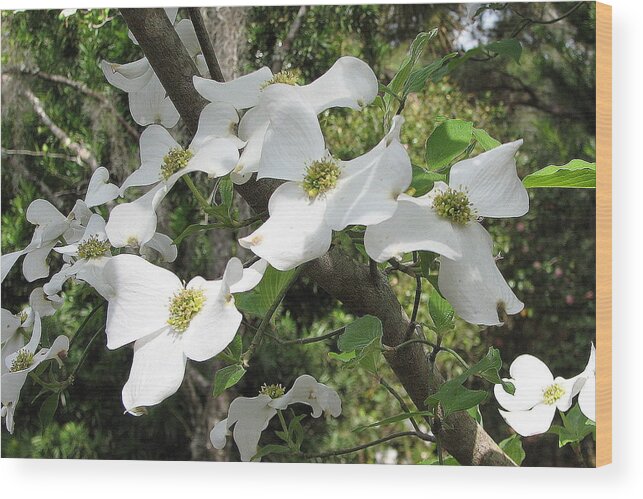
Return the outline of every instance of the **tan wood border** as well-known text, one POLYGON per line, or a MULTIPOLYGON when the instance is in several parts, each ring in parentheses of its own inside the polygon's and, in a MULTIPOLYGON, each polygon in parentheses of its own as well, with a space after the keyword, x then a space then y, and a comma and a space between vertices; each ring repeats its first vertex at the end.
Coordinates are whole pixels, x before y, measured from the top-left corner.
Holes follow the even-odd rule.
POLYGON ((596 121, 597 187, 596 196, 596 236, 597 240, 596 267, 596 341, 597 363, 596 388, 597 430, 596 434, 596 465, 601 466, 612 462, 612 457, 612 228, 611 224, 612 214, 612 25, 612 6, 596 2, 596 104, 597 108, 596 121))

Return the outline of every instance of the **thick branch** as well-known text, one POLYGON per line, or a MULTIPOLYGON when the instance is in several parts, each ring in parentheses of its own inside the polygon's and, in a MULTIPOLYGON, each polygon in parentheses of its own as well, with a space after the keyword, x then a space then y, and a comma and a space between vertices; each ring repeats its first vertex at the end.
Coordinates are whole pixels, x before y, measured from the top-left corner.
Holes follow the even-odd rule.
POLYGON ((222 72, 213 47, 212 42, 209 36, 202 16, 199 7, 188 8, 188 12, 193 25, 204 57, 211 77, 215 80, 221 82, 225 81, 225 79, 222 72))
POLYGON ((199 74, 196 67, 163 9, 135 9, 125 8, 120 11, 128 26, 135 37, 169 96, 177 109, 187 128, 191 134, 196 134, 200 112, 208 102, 196 92, 192 82, 194 76, 199 74))
MULTIPOLYGON (((393 347, 405 341, 409 325, 409 320, 383 274, 378 271, 374 274, 369 271, 369 267, 355 262, 336 248, 323 257, 310 263, 304 272, 356 315, 371 314, 381 319, 384 332, 383 343, 393 347)), ((191 76, 183 74, 190 65, 189 57, 183 48, 167 43, 159 50, 157 41, 172 37, 173 30, 169 22, 159 22, 160 17, 167 18, 154 9, 143 9, 137 10, 123 9, 124 16, 159 77, 163 83, 184 120, 196 123, 203 101, 191 85, 191 76), (171 82, 173 72, 183 75, 174 89, 171 82), (148 49, 154 53, 148 55, 148 49)), ((444 444, 445 448, 463 465, 494 465, 515 466, 485 431, 465 412, 450 415, 434 433, 444 444)), ((385 353, 386 359, 418 409, 426 409, 425 399, 437 390, 444 380, 440 373, 429 364, 421 345, 417 343, 400 350, 385 353)), ((266 211, 267 203, 271 193, 280 182, 263 178, 236 187, 240 195, 259 213, 266 211)))

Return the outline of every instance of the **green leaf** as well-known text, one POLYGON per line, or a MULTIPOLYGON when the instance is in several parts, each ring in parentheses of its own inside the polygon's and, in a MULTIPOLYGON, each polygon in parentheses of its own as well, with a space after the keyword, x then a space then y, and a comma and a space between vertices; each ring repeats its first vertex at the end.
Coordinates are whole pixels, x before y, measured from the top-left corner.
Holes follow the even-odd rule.
POLYGON ((478 405, 486 399, 487 395, 487 391, 477 390, 470 390, 455 380, 450 380, 443 384, 436 393, 428 397, 426 401, 427 405, 434 408, 440 405, 443 410, 443 417, 447 417, 451 414, 460 411, 469 409, 478 405))
POLYGON ((590 163, 579 159, 575 159, 564 165, 560 166, 554 165, 550 165, 536 172, 526 176, 523 180, 523 185, 527 188, 542 188, 546 187, 561 188, 596 188, 596 163, 590 163))
POLYGON ((444 67, 447 62, 457 56, 458 52, 453 52, 448 55, 412 72, 407 80, 403 94, 406 96, 411 93, 420 92, 424 87, 427 81, 435 75, 440 70, 444 67))
POLYGON ((429 279, 432 277, 430 273, 430 267, 435 261, 437 255, 435 253, 426 251, 419 251, 418 254, 419 258, 420 268, 422 275, 425 279, 429 279))
POLYGON ((220 177, 218 189, 221 201, 221 206, 225 207, 229 219, 232 213, 232 206, 234 194, 233 183, 230 176, 220 177))
POLYGON ((453 328, 454 326, 454 317, 455 315, 454 310, 450 303, 439 294, 434 288, 431 292, 429 299, 429 312, 435 327, 436 332, 441 334, 453 328))
POLYGON ((351 351, 349 352, 340 352, 342 353, 330 352, 328 354, 329 358, 337 360, 344 363, 348 363, 354 359, 356 358, 356 353, 355 351, 351 351))
POLYGON ((509 38, 511 39, 500 40, 489 44, 484 47, 489 51, 493 52, 499 55, 507 56, 513 59, 519 63, 522 51, 522 47, 520 42, 514 38, 509 38))
POLYGON ((450 164, 455 158, 466 150, 471 140, 473 131, 473 123, 466 121, 454 119, 452 120, 447 120, 437 126, 427 140, 425 148, 425 157, 427 165, 430 170, 437 170, 450 164))
POLYGON ((290 448, 283 445, 271 444, 260 448, 256 454, 252 457, 252 461, 257 461, 266 456, 270 454, 287 454, 291 452, 290 448))
POLYGON ((214 381, 213 396, 216 397, 222 394, 224 391, 233 386, 240 381, 247 371, 240 365, 234 364, 218 370, 215 374, 214 381))
POLYGON ((412 169, 412 182, 409 189, 413 189, 413 196, 416 197, 422 196, 430 191, 436 181, 446 181, 446 175, 428 171, 423 168, 413 164, 412 169))
POLYGON ((370 315, 365 315, 346 326, 345 331, 339 337, 337 343, 338 347, 341 352, 346 352, 363 350, 382 336, 382 325, 379 319, 370 315))
POLYGON ((486 151, 493 149, 501 145, 501 142, 491 137, 485 130, 477 128, 473 128, 473 135, 475 139, 482 147, 486 151))
POLYGON ((47 398, 43 403, 40 408, 38 418, 43 431, 52 421, 59 404, 59 393, 54 393, 47 398))
MULTIPOLYGON (((417 35, 410 47, 408 55, 402 63, 398 71, 389 84, 388 87, 394 94, 398 95, 405 85, 414 67, 421 55, 427 43, 437 34, 438 30, 435 29, 429 32, 422 32, 417 35)), ((385 102, 387 97, 385 96, 385 102)))
POLYGON ((228 345, 227 349, 229 350, 231 356, 239 361, 243 352, 243 343, 241 334, 237 333, 234 338, 232 342, 228 345))
POLYGON ((518 465, 520 466, 526 456, 526 454, 523 448, 521 439, 519 435, 516 434, 502 441, 498 444, 501 449, 518 465))
POLYGON ((283 272, 275 269, 269 265, 261 281, 253 290, 235 295, 235 304, 240 311, 257 316, 263 317, 267 312, 285 286, 287 285, 296 269, 283 272))
POLYGON ((294 446, 294 450, 298 451, 300 448, 304 438, 304 433, 303 428, 300 421, 305 417, 305 413, 304 415, 295 416, 289 424, 288 429, 289 434, 292 442, 294 446))
POLYGON ((433 412, 427 411, 419 411, 415 412, 402 413, 367 425, 360 425, 352 430, 356 432, 360 432, 370 428, 391 424, 408 419, 414 417, 418 417, 431 416, 433 412))
POLYGON ((582 414, 582 413, 577 403, 566 413, 559 412, 563 422, 563 426, 554 425, 549 429, 549 433, 557 434, 559 437, 559 448, 571 443, 579 442, 589 435, 595 433, 596 429, 596 424, 582 414))
POLYGON ((481 414, 479 406, 474 406, 476 407, 469 408, 467 411, 472 418, 479 424, 483 427, 483 421, 482 414, 481 414))

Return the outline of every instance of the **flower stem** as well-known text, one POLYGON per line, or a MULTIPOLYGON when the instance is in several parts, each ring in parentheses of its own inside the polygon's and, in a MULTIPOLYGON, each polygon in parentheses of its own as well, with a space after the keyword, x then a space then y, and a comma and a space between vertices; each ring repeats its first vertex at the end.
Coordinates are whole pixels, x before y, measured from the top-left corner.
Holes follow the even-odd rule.
POLYGON ((261 342, 263 335, 269 327, 272 317, 290 288, 299 277, 306 265, 305 263, 297 267, 286 284, 282 288, 265 315, 256 331, 252 341, 248 348, 242 357, 242 362, 245 367, 247 367, 250 359, 261 342))

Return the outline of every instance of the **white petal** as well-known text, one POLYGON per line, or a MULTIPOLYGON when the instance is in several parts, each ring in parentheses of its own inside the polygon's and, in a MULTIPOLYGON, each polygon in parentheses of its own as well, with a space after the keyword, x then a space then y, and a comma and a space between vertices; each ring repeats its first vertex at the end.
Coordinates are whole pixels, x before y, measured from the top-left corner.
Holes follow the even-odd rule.
POLYGON ((225 446, 227 438, 228 427, 227 424, 228 421, 227 418, 216 423, 212 429, 210 433, 210 440, 214 448, 219 449, 223 449, 225 446))
POLYGON ((311 375, 302 375, 296 379, 291 389, 283 396, 274 400, 269 404, 276 409, 285 409, 288 405, 296 403, 302 403, 308 405, 313 409, 312 416, 316 418, 320 417, 324 410, 334 417, 338 417, 341 413, 341 401, 336 391, 321 383, 318 383, 311 375))
POLYGON ((192 22, 190 19, 181 19, 174 27, 181 41, 185 47, 189 55, 193 58, 202 51, 192 22))
POLYGON ((174 175, 180 176, 188 172, 199 171, 207 173, 211 177, 221 177, 226 175, 234 169, 239 159, 239 153, 238 146, 235 140, 231 138, 211 138, 200 144, 200 147, 189 161, 187 167, 174 175))
POLYGON ((130 111, 135 121, 140 125, 145 126, 151 124, 159 124, 167 128, 171 128, 175 126, 179 118, 178 112, 171 101, 157 76, 153 75, 144 87, 137 91, 128 94, 130 111))
POLYGON ((94 172, 90 180, 85 198, 85 202, 88 207, 92 207, 102 205, 117 198, 119 195, 119 189, 116 185, 109 183, 109 171, 104 167, 99 167, 94 172))
POLYGON ((9 272, 18 259, 24 254, 24 250, 20 250, 11 253, 3 254, 0 261, 1 273, 1 277, 0 282, 4 281, 9 272))
POLYGON ((46 277, 49 275, 49 266, 46 261, 46 259, 56 243, 55 241, 43 245, 39 248, 33 250, 27 253, 23 261, 22 268, 25 278, 28 282, 32 282, 38 279, 46 277))
POLYGON ((134 186, 144 186, 153 184, 161 180, 161 168, 165 157, 171 149, 180 147, 166 129, 158 125, 151 125, 142 132, 140 139, 140 153, 141 163, 140 167, 131 174, 125 181, 121 187, 121 194, 125 192, 127 188, 134 186))
POLYGON ((172 239, 168 236, 157 231, 151 239, 141 246, 140 251, 142 255, 148 258, 151 257, 151 249, 157 252, 165 262, 171 263, 178 257, 178 250, 172 239))
POLYGON ((260 259, 248 268, 243 270, 243 278, 230 286, 230 293, 238 293, 248 291, 257 286, 262 279, 268 265, 267 260, 260 259))
POLYGON ((61 335, 55 339, 50 348, 42 349, 34 355, 33 361, 32 365, 28 369, 29 371, 33 370, 41 363, 48 360, 55 359, 61 364, 60 353, 67 353, 69 349, 69 337, 61 335))
POLYGON ((148 61, 145 57, 135 61, 125 64, 111 63, 105 60, 101 61, 101 68, 106 78, 110 84, 126 92, 133 92, 140 91, 149 81, 155 75, 148 61))
MULTIPOLYGON (((20 371, 18 372, 9 372, 2 375, 0 384, 1 386, 0 396, 2 405, 12 409, 14 409, 19 399, 20 393, 28 375, 28 371, 20 371)), ((7 428, 11 433, 13 430, 13 424, 10 429, 9 419, 6 420, 7 428)))
POLYGON ((64 284, 70 277, 74 275, 85 265, 86 261, 81 260, 71 264, 64 264, 58 272, 52 276, 48 282, 43 287, 44 292, 48 295, 53 295, 57 294, 61 291, 64 284))
POLYGON ((135 415, 141 414, 140 409, 158 404, 176 392, 180 386, 184 377, 186 358, 182 351, 180 337, 172 332, 169 327, 157 333, 138 340, 134 345, 134 356, 129 378, 123 389, 122 396, 123 404, 127 411, 135 415))
POLYGON ((526 189, 518 177, 516 169, 515 154, 523 141, 519 140, 514 142, 508 143, 469 159, 457 163, 451 168, 449 184, 454 188, 466 187, 468 196, 479 216, 488 217, 518 217, 524 215, 529 210, 529 199, 526 189))
POLYGON ((287 85, 272 85, 264 91, 270 117, 270 125, 265 135, 258 174, 258 178, 267 177, 288 180, 303 180, 306 168, 313 161, 322 159, 325 152, 325 141, 315 111, 302 100, 292 91, 294 87, 287 85))
POLYGON ((269 123, 265 123, 263 127, 255 132, 247 141, 236 166, 233 172, 238 176, 236 184, 241 184, 248 180, 255 172, 259 171, 264 138, 269 125, 269 123))
POLYGON ((265 134, 265 130, 270 122, 270 118, 268 105, 263 101, 261 104, 246 111, 239 123, 238 132, 238 137, 244 141, 248 141, 255 134, 260 131, 265 134))
POLYGON ((554 382, 553 375, 547 366, 539 359, 531 355, 524 354, 517 357, 510 366, 510 371, 511 379, 505 379, 514 385, 515 389, 514 395, 507 393, 500 384, 494 385, 494 393, 498 401, 503 408, 509 411, 522 411, 530 409, 542 401, 544 390, 554 382))
POLYGON ((471 222, 465 226, 456 228, 461 243, 462 257, 457 261, 441 256, 438 282, 440 290, 444 296, 453 306, 457 314, 466 321, 473 324, 498 325, 502 323, 499 317, 498 308, 502 307, 507 314, 515 314, 521 311, 525 305, 515 295, 504 279, 497 267, 492 252, 493 243, 490 236, 482 226, 476 222, 471 222))
POLYGON ((181 282, 172 272, 156 266, 137 256, 122 254, 109 259, 104 269, 105 282, 114 290, 114 294, 109 301, 108 306, 106 331, 108 348, 113 349, 149 335, 167 327, 168 311, 169 302, 174 294, 183 287, 181 282))
POLYGON ((28 207, 26 213, 26 219, 31 223, 35 225, 48 226, 60 224, 64 224, 67 220, 50 202, 42 199, 35 199, 28 207))
MULTIPOLYGON (((52 301, 51 297, 45 295, 43 287, 38 287, 32 291, 29 298, 29 302, 31 309, 31 316, 36 313, 41 317, 52 316, 61 306, 63 302, 52 301)), ((26 327, 26 323, 22 326, 26 327)))
POLYGON ((323 75, 312 83, 296 89, 315 110, 317 114, 332 107, 347 107, 358 110, 373 102, 378 92, 378 81, 371 68, 364 62, 354 57, 342 57, 323 75))
POLYGON ((270 218, 254 232, 245 238, 239 240, 239 244, 265 259, 274 267, 279 270, 288 270, 301 264, 319 257, 326 253, 331 245, 332 231, 324 222, 325 200, 318 198, 312 202, 298 184, 293 182, 288 182, 277 188, 271 197, 269 204, 270 218))
POLYGON ((76 278, 88 284, 98 292, 102 296, 106 299, 110 299, 113 295, 114 292, 110 285, 106 283, 104 275, 104 267, 111 258, 112 257, 101 257, 85 261, 84 265, 76 272, 76 278))
POLYGON ((230 104, 221 102, 207 104, 202 111, 199 118, 198 129, 190 145, 190 149, 197 152, 203 144, 208 142, 212 138, 232 138, 238 150, 243 146, 243 142, 234 135, 236 126, 239 122, 239 117, 235 108, 230 104))
POLYGON ((379 223, 392 217, 397 208, 399 195, 407 189, 411 183, 412 173, 410 160, 404 148, 397 139, 387 137, 369 153, 350 161, 340 163, 342 170, 336 188, 329 193, 326 221, 333 230, 341 230, 350 225, 371 225, 379 223))
POLYGON ((263 67, 256 71, 228 82, 221 82, 196 76, 193 79, 195 88, 203 97, 211 102, 226 102, 231 104, 237 109, 246 109, 257 105, 261 94, 261 87, 263 83, 271 79, 273 75, 269 68, 263 67))
POLYGON ((105 229, 111 245, 117 248, 128 246, 140 246, 148 242, 156 234, 157 218, 155 210, 167 193, 170 186, 160 183, 138 199, 130 203, 120 204, 113 208, 105 229))
MULTIPOLYGON (((83 200, 77 200, 71 213, 75 221, 82 226, 86 226, 93 213, 86 204, 83 200)), ((71 240, 65 234, 65 240, 68 242, 76 242, 71 240)))
POLYGON ((556 409, 556 405, 539 404, 532 409, 527 411, 520 411, 508 412, 500 410, 499 412, 508 424, 519 434, 525 437, 544 433, 548 431, 551 425, 556 409))
POLYGON ((392 258, 400 259, 404 253, 418 250, 431 251, 455 259, 461 257, 459 239, 454 230, 451 222, 438 216, 432 208, 432 201, 428 195, 416 198, 401 194, 398 199, 398 206, 393 216, 381 223, 367 227, 364 238, 365 248, 368 255, 379 263, 392 258))
POLYGON ((0 352, 1 356, 0 361, 0 370, 1 374, 9 373, 10 363, 8 365, 6 360, 8 356, 12 356, 12 358, 15 358, 15 354, 24 347, 24 338, 22 334, 16 333, 6 339, 7 340, 3 339, 3 343, 0 352))
POLYGON ((1 311, 1 332, 0 341, 3 343, 13 336, 21 325, 21 319, 7 310, 3 308, 1 311))
POLYGON ((261 433, 268 425, 269 421, 276 415, 276 410, 267 404, 272 400, 266 395, 261 395, 252 398, 240 397, 231 402, 228 415, 228 427, 234 425, 233 436, 235 442, 239 450, 242 461, 247 462, 257 453, 257 448, 261 433))
POLYGON ((578 401, 581 412, 589 419, 595 422, 596 420, 596 407, 595 392, 596 384, 594 376, 589 376, 586 380, 579 394, 578 401))

